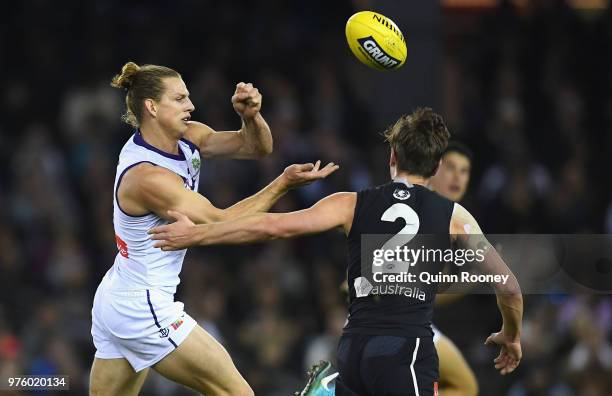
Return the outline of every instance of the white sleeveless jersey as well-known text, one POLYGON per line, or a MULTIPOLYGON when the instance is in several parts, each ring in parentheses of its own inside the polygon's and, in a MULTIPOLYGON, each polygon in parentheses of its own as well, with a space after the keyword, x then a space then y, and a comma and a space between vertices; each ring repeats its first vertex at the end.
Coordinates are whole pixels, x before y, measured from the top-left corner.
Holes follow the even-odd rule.
POLYGON ((139 164, 147 163, 166 168, 183 178, 185 188, 197 191, 199 182, 201 160, 197 145, 184 139, 179 140, 179 154, 175 155, 161 151, 146 142, 138 130, 126 143, 120 153, 114 187, 114 209, 113 220, 118 252, 113 266, 106 276, 105 285, 108 289, 123 290, 148 289, 158 289, 174 294, 180 281, 179 276, 186 250, 166 252, 153 247, 154 242, 147 233, 151 228, 169 223, 153 213, 137 216, 129 215, 121 208, 117 198, 117 192, 123 176, 131 168, 139 164))

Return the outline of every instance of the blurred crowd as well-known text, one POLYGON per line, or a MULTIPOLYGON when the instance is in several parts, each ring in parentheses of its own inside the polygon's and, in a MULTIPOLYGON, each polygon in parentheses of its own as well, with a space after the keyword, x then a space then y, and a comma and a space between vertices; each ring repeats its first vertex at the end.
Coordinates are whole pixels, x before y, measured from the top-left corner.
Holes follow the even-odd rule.
MULTIPOLYGON (((204 161, 200 191, 218 207, 226 207, 258 190, 291 163, 318 160, 339 162, 341 169, 329 179, 289 193, 272 210, 285 211, 306 207, 330 192, 359 189, 388 181, 388 151, 348 69, 362 66, 348 53, 342 31, 346 18, 368 1, 301 2, 271 1, 234 1, 122 2, 115 0, 58 3, 37 0, 10 4, 0 14, 0 108, 0 288, 0 378, 10 374, 70 374, 72 394, 85 395, 94 351, 90 335, 90 310, 95 288, 117 254, 112 223, 112 188, 118 151, 133 131, 119 120, 124 108, 122 93, 109 87, 110 79, 127 60, 165 65, 177 69, 185 79, 196 107, 194 118, 218 130, 239 129, 240 123, 229 102, 237 81, 252 81, 264 95, 262 112, 274 135, 274 154, 262 161, 204 161)), ((441 12, 440 112, 445 116, 453 137, 469 145, 475 154, 471 184, 465 203, 488 233, 612 233, 612 184, 608 182, 612 145, 612 10, 587 15, 568 8, 563 1, 541 0, 518 9, 506 3, 486 12, 441 12)), ((177 299, 184 301, 188 312, 226 347, 257 394, 285 396, 304 385, 306 367, 322 358, 334 361, 335 347, 346 317, 345 297, 338 289, 343 280, 346 253, 342 234, 329 233, 316 237, 244 247, 192 249, 185 260, 177 299)), ((609 295, 583 292, 526 296, 523 365, 512 376, 500 377, 492 368, 496 350, 481 345, 488 334, 501 326, 493 296, 470 296, 435 313, 439 328, 456 342, 474 368, 483 395, 609 396, 612 392, 612 300, 609 295)), ((151 373, 142 395, 187 395, 194 394, 151 373)), ((410 46, 410 26, 402 26, 410 46)), ((591 263, 583 263, 586 270, 596 270, 591 263)))

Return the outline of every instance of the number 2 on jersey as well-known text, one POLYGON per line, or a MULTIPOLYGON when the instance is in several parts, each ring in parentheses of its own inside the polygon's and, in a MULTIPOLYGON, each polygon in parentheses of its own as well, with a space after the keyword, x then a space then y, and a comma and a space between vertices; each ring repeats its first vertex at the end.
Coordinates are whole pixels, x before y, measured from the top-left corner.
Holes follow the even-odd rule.
MULTIPOLYGON (((404 219, 405 225, 400 231, 386 242, 382 248, 383 251, 392 250, 403 246, 412 240, 418 232, 420 225, 420 221, 418 215, 409 205, 402 203, 395 203, 386 210, 381 216, 381 220, 387 222, 394 222, 399 218, 404 219)), ((383 264, 382 273, 403 273, 408 272, 409 266, 409 262, 393 261, 383 264)))

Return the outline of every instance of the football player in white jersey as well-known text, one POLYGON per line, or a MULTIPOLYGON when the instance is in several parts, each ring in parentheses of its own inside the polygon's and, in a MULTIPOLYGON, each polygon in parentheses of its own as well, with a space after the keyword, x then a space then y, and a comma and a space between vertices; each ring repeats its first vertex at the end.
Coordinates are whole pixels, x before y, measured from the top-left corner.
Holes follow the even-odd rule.
POLYGON ((217 222, 267 210, 289 189, 326 177, 338 168, 332 163, 320 169, 320 163, 289 166, 280 176, 262 190, 226 209, 218 209, 197 192, 201 162, 200 154, 204 157, 259 158, 272 152, 271 131, 260 113, 262 96, 252 84, 239 83, 232 98, 233 107, 242 119, 242 128, 238 131, 216 132, 206 125, 189 120, 194 109, 184 82, 177 72, 167 67, 151 65, 140 66, 128 61, 110 85, 125 90, 127 111, 123 119, 137 130, 121 150, 113 192, 114 210, 113 219, 119 253, 97 289, 92 310, 92 334, 96 351, 90 378, 90 395, 137 395, 151 367, 165 377, 208 395, 252 395, 253 391, 237 370, 226 350, 194 321, 183 309, 183 303, 173 301, 185 251, 165 252, 155 249, 147 233, 150 228, 167 223, 167 210, 180 210, 196 223, 217 222))

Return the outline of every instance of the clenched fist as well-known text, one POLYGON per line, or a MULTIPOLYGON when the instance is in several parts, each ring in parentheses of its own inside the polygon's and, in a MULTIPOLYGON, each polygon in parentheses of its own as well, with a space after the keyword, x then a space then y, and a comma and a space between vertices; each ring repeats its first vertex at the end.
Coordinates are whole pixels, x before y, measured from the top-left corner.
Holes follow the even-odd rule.
POLYGON ((233 107, 240 117, 245 118, 254 118, 261 109, 262 96, 257 89, 250 83, 241 82, 237 84, 235 92, 231 99, 233 107))

